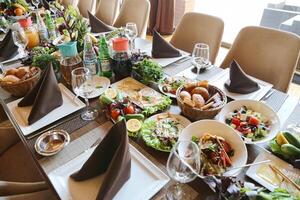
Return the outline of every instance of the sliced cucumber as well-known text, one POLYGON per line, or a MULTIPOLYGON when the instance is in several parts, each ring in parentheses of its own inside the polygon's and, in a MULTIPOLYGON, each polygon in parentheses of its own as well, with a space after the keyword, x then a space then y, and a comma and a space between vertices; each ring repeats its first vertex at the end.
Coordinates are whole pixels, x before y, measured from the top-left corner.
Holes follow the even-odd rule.
POLYGON ((288 132, 283 132, 284 137, 288 140, 289 143, 297 147, 298 148, 300 148, 300 143, 299 139, 295 137, 295 136, 288 132))
POLYGON ((300 149, 295 146, 291 144, 283 144, 281 147, 281 151, 290 156, 297 157, 297 158, 300 157, 300 149))
POLYGON ((134 119, 143 120, 144 120, 144 115, 142 114, 129 114, 125 115, 126 120, 134 119))

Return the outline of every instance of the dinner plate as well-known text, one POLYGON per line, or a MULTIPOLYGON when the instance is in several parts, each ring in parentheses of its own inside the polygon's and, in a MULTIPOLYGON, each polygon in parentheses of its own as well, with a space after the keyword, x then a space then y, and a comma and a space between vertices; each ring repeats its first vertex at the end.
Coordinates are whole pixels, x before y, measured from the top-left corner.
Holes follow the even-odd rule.
MULTIPOLYGON (((166 84, 160 83, 158 86, 158 87, 160 91, 161 92, 165 95, 170 97, 172 98, 176 98, 176 93, 174 94, 167 92, 166 93, 163 89, 163 86, 166 84)), ((173 78, 177 80, 182 80, 186 82, 184 83, 191 82, 192 82, 192 80, 183 76, 177 76, 173 77, 170 77, 168 78, 173 78)), ((167 78, 169 77, 165 77, 164 79, 167 78)))
MULTIPOLYGON (((212 135, 215 135, 223 137, 230 145, 234 151, 234 155, 231 159, 232 163, 232 167, 237 167, 245 165, 247 162, 248 153, 245 145, 239 134, 235 132, 232 128, 222 123, 215 120, 200 120, 202 121, 197 121, 191 124, 185 128, 183 130, 179 137, 179 141, 190 140, 188 141, 192 140, 193 135, 194 136, 199 138, 208 133, 212 135)), ((235 169, 231 170, 228 168, 230 171, 225 172, 223 175, 226 176, 237 176, 242 170, 242 168, 235 169)))
MULTIPOLYGON (((291 165, 277 157, 268 152, 263 150, 259 154, 253 163, 268 160, 272 160, 270 161, 272 162, 259 165, 254 165, 249 168, 246 172, 246 175, 252 179, 268 189, 268 190, 272 191, 276 188, 279 187, 287 189, 287 190, 292 189, 290 186, 286 187, 288 185, 284 184, 279 185, 278 181, 278 177, 279 178, 268 165, 270 164, 274 166, 280 170, 283 173, 290 178, 295 181, 298 179, 299 181, 300 174, 300 170, 295 168, 291 165)), ((295 193, 295 191, 297 189, 293 189, 295 193)), ((300 192, 297 194, 300 195, 300 192)))
POLYGON ((257 82, 260 87, 260 89, 251 93, 247 94, 241 94, 229 92, 225 87, 224 85, 225 83, 229 78, 229 67, 221 72, 209 79, 210 84, 214 85, 219 88, 226 93, 227 96, 235 100, 249 99, 254 100, 258 100, 262 99, 273 86, 272 84, 266 82, 253 77, 250 78, 257 82))
MULTIPOLYGON (((158 192, 169 182, 170 178, 157 167, 134 147, 130 144, 131 162, 131 174, 130 178, 117 193, 113 200, 121 200, 125 199, 136 200, 149 199, 155 195, 158 192)), ((104 178, 104 174, 90 179, 89 180, 77 182, 70 178, 69 176, 80 169, 85 161, 88 159, 96 147, 95 147, 88 150, 64 165, 49 173, 49 178, 58 194, 59 194, 60 198, 65 200, 69 199, 76 200, 85 200, 96 199, 96 197, 102 184, 104 178)))
POLYGON ((30 125, 28 125, 28 120, 27 120, 32 108, 32 106, 22 107, 18 107, 18 103, 20 102, 22 98, 16 100, 7 104, 7 106, 13 117, 17 123, 23 134, 24 135, 26 136, 52 123, 78 110, 85 107, 85 104, 77 98, 75 98, 75 95, 62 84, 58 84, 59 87, 61 91, 63 100, 63 104, 59 107, 53 110, 45 116, 36 122, 30 125))
MULTIPOLYGON (((169 113, 159 113, 161 114, 157 114, 150 117, 146 120, 145 121, 145 122, 154 121, 158 121, 159 118, 167 115, 171 115, 172 117, 176 118, 177 121, 181 124, 182 128, 184 128, 191 124, 190 120, 189 120, 183 116, 169 113)), ((157 150, 165 152, 170 152, 171 148, 170 150, 163 149, 158 146, 156 140, 158 140, 158 138, 151 138, 153 133, 151 133, 151 135, 144 133, 142 132, 144 131, 140 131, 140 133, 147 146, 149 146, 157 150)), ((181 134, 180 132, 179 135, 181 134)))
MULTIPOLYGON (((262 102, 253 100, 237 100, 229 103, 224 106, 221 111, 217 116, 218 120, 223 123, 225 123, 226 118, 229 113, 235 111, 233 110, 239 109, 243 106, 245 106, 253 110, 262 114, 262 116, 271 121, 271 128, 269 134, 264 139, 256 141, 251 141, 251 139, 249 139, 240 134, 244 139, 245 143, 249 143, 250 144, 255 143, 257 144, 266 142, 274 138, 280 129, 280 120, 277 114, 266 104, 262 102)), ((241 133, 237 131, 236 129, 236 132, 241 133)))

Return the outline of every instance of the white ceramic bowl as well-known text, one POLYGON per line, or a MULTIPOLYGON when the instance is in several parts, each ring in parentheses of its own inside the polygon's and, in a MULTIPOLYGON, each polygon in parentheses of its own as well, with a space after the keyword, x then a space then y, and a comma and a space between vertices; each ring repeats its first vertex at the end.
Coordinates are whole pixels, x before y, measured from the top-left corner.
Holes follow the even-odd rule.
POLYGON ((236 109, 240 109, 243 106, 249 107, 251 109, 262 114, 262 116, 271 121, 271 126, 269 134, 263 139, 261 140, 255 141, 251 141, 250 139, 243 137, 243 136, 240 132, 236 130, 244 139, 245 143, 251 144, 255 143, 255 144, 267 142, 274 138, 280 129, 280 121, 278 115, 269 106, 262 102, 254 100, 237 100, 229 103, 225 105, 217 117, 220 122, 225 123, 226 117, 228 113, 232 112, 236 109))
MULTIPOLYGON (((247 159, 248 155, 246 147, 243 141, 237 132, 235 132, 233 128, 230 127, 223 123, 219 122, 215 120, 201 120, 195 122, 191 124, 185 128, 183 130, 179 137, 179 141, 186 140, 191 140, 192 136, 200 137, 207 133, 223 137, 230 145, 234 151, 234 155, 231 159, 233 167, 237 167, 245 165, 247 163, 247 159)), ((236 176, 241 172, 242 168, 238 168, 240 169, 234 169, 224 173, 224 176, 236 176)))

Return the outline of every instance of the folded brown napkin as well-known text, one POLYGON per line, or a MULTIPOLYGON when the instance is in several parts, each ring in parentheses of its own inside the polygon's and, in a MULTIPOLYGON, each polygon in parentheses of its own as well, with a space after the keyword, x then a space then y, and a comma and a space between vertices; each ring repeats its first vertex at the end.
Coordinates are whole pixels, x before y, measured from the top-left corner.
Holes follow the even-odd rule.
POLYGON ((247 75, 242 69, 238 63, 234 60, 233 60, 230 66, 229 80, 225 84, 225 88, 230 92, 243 94, 247 94, 258 90, 260 89, 260 86, 247 75))
POLYGON ((0 44, 0 62, 2 62, 9 59, 13 58, 18 52, 18 48, 14 43, 13 39, 12 32, 13 31, 9 30, 0 44))
POLYGON ((23 107, 32 105, 32 109, 30 114, 28 118, 28 124, 30 125, 37 121, 43 117, 56 108, 62 105, 63 104, 63 100, 61 92, 56 79, 54 71, 52 65, 52 63, 49 63, 49 65, 44 71, 40 79, 30 92, 26 94, 26 95, 18 104, 19 107, 23 107))
POLYGON ((180 57, 181 55, 180 51, 177 49, 172 45, 166 41, 164 39, 155 29, 153 32, 152 55, 152 57, 155 58, 167 58, 180 57))
POLYGON ((101 142, 96 148, 88 160, 87 160, 79 171, 70 176, 76 181, 82 181, 99 175, 106 172, 105 178, 96 198, 98 200, 109 200, 113 198, 125 183, 130 177, 131 171, 131 158, 129 148, 128 138, 125 120, 122 120, 114 125, 109 131, 105 137, 101 142))
POLYGON ((91 32, 94 33, 99 33, 113 31, 115 28, 111 26, 108 25, 99 19, 88 11, 89 19, 91 28, 91 32))

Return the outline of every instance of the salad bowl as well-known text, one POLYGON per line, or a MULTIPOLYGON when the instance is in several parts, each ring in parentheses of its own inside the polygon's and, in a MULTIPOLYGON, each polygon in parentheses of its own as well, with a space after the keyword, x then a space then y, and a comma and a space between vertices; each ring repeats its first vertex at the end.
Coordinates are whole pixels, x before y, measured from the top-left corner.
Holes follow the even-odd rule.
MULTIPOLYGON (((230 145, 234 152, 232 157, 230 159, 232 163, 232 168, 233 168, 245 165, 247 162, 248 153, 245 145, 239 134, 234 131, 234 129, 222 123, 215 120, 201 120, 193 123, 184 128, 179 136, 179 141, 189 140, 193 140, 193 138, 200 138, 206 135, 206 134, 210 134, 215 136, 224 138, 226 142, 230 145)), ((240 168, 230 170, 230 167, 225 170, 224 176, 236 176, 243 170, 240 168)), ((201 150, 201 145, 199 147, 201 150)))
POLYGON ((244 140, 245 143, 251 144, 255 143, 255 144, 267 142, 274 138, 280 129, 280 121, 278 116, 274 110, 264 103, 259 101, 253 100, 237 100, 229 103, 225 105, 217 117, 220 122, 227 124, 236 130, 236 132, 240 134, 244 140), (239 115, 237 123, 233 116, 237 113, 239 115), (250 134, 251 135, 247 134, 247 127, 251 128, 250 134), (242 123, 245 123, 245 129, 244 126, 242 123))

